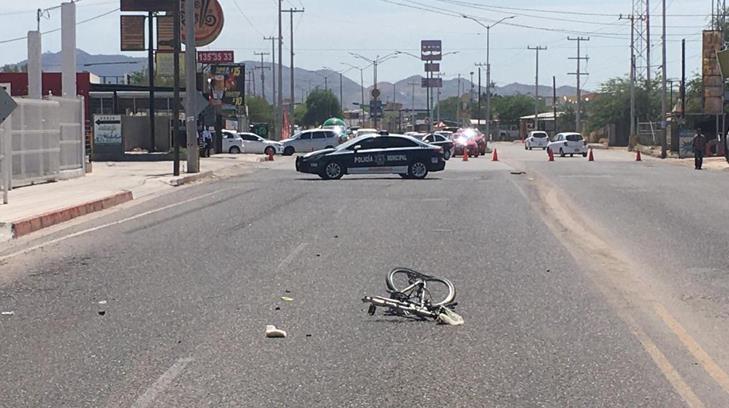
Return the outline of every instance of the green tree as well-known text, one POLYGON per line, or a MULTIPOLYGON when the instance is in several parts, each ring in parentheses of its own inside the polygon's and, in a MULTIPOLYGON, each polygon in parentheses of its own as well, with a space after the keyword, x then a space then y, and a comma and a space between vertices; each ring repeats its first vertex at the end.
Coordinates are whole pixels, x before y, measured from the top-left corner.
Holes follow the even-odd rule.
POLYGON ((440 116, 441 120, 452 121, 457 121, 458 115, 458 110, 459 98, 454 96, 449 98, 441 99, 440 103, 436 105, 435 111, 440 110, 440 116))
POLYGON ((331 91, 327 90, 316 89, 309 94, 306 101, 306 111, 302 119, 302 124, 306 126, 316 126, 321 124, 327 119, 333 117, 342 117, 343 115, 338 99, 331 91))
MULTIPOLYGON (((630 124, 630 80, 626 77, 610 79, 602 84, 597 96, 586 109, 588 130, 595 130, 610 124, 630 124)), ((654 81, 647 90, 644 82, 636 82, 634 91, 635 95, 636 119, 654 121, 660 120, 660 87, 658 81, 654 81)))
POLYGON ((261 97, 257 96, 246 96, 246 103, 248 107, 249 121, 257 123, 272 123, 273 115, 273 109, 271 104, 261 97))
MULTIPOLYGON (((497 95, 491 97, 491 103, 492 117, 497 118, 504 124, 517 124, 520 117, 534 114, 535 104, 533 96, 518 94, 520 95, 502 96, 497 95)), ((540 113, 547 110, 543 99, 539 99, 538 109, 540 113)), ((482 103, 482 108, 485 118, 485 103, 482 103)))
POLYGON ((299 125, 303 124, 303 120, 304 116, 306 113, 307 109, 305 104, 297 104, 296 106, 295 104, 294 115, 294 123, 298 125, 299 125))

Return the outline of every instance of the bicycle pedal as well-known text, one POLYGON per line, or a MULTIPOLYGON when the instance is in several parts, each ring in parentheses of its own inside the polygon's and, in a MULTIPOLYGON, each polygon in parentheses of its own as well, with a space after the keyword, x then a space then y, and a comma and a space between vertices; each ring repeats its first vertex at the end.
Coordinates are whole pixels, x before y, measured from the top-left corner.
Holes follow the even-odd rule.
POLYGON ((375 314, 377 307, 373 304, 371 304, 368 309, 368 314, 371 315, 375 315, 375 314))

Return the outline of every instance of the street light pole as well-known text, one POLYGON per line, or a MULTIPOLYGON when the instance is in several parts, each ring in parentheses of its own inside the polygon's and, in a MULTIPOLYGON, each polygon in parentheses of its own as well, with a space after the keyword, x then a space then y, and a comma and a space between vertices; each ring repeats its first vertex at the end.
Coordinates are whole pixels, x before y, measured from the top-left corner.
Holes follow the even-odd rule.
MULTIPOLYGON (((375 59, 371 60, 359 54, 351 52, 350 53, 353 57, 361 59, 370 63, 373 67, 373 89, 377 91, 377 69, 379 64, 397 56, 400 52, 394 52, 381 57, 378 54, 375 59)), ((374 122, 374 127, 377 128, 378 126, 378 119, 376 116, 373 118, 374 122)), ((374 98, 374 100, 378 100, 378 98, 374 98)))
POLYGON ((486 123, 486 135, 490 138, 491 109, 491 86, 492 88, 491 79, 490 56, 490 29, 503 21, 516 18, 516 16, 509 16, 501 19, 490 25, 485 25, 475 18, 463 14, 464 18, 472 20, 486 29, 487 33, 486 56, 486 85, 487 90, 486 97, 487 118, 486 123))

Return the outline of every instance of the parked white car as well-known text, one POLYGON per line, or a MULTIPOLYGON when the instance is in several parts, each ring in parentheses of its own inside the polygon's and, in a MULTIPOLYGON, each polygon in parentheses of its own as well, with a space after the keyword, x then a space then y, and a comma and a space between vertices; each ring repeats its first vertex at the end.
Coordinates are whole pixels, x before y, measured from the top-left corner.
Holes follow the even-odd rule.
POLYGON ((337 132, 329 129, 314 129, 301 132, 288 139, 282 140, 284 155, 291 155, 295 153, 307 152, 311 152, 328 148, 333 148, 339 144, 339 136, 337 132))
POLYGON ((222 147, 224 152, 232 153, 234 154, 241 153, 245 151, 242 138, 236 132, 227 130, 223 130, 223 136, 222 147))
POLYGON ((524 144, 526 150, 531 150, 536 147, 536 148, 541 148, 545 151, 550 141, 547 133, 543 131, 531 131, 525 141, 525 146, 524 144))
POLYGON ((273 154, 282 154, 283 150, 283 143, 265 139, 253 133, 245 132, 240 133, 229 130, 223 130, 224 137, 223 140, 223 150, 230 153, 244 153, 269 154, 270 151, 273 154))
POLYGON ((575 154, 580 154, 586 157, 587 155, 587 147, 581 134, 572 132, 567 132, 565 133, 560 133, 555 136, 553 141, 548 144, 548 148, 550 148, 554 154, 558 154, 562 157, 568 154, 572 157, 575 154))
POLYGON ((245 153, 260 153, 268 155, 269 153, 274 154, 283 154, 283 144, 279 142, 267 139, 253 133, 244 132, 238 134, 242 139, 245 153))

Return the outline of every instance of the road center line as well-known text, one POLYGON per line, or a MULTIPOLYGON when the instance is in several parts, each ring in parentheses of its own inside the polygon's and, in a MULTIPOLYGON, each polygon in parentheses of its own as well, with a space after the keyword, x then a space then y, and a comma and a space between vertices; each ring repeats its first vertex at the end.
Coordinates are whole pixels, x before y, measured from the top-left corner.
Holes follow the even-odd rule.
POLYGON ((151 210, 126 218, 98 226, 90 228, 48 241, 29 247, 23 249, 19 251, 0 257, 0 262, 2 262, 13 257, 31 252, 44 247, 89 233, 124 223, 163 211, 186 204, 223 192, 234 189, 226 189, 205 194, 179 202, 151 210))
POLYGON ((678 338, 699 363, 706 372, 729 394, 729 376, 689 334, 681 324, 667 311, 663 305, 655 302, 654 309, 657 314, 678 338))
POLYGON ((161 393, 170 385, 172 381, 180 375, 184 369, 186 365, 195 360, 190 357, 186 358, 180 358, 147 389, 135 402, 130 408, 145 408, 150 407, 157 397, 161 393))
POLYGON ((279 265, 278 264, 277 270, 280 270, 284 268, 290 264, 294 259, 308 244, 304 242, 301 242, 284 260, 283 259, 279 265))

